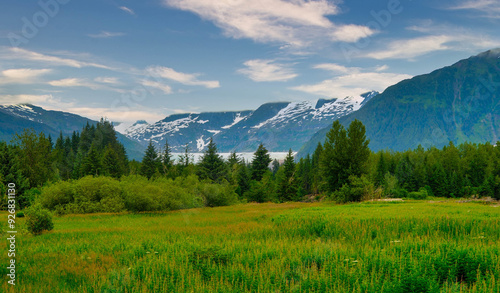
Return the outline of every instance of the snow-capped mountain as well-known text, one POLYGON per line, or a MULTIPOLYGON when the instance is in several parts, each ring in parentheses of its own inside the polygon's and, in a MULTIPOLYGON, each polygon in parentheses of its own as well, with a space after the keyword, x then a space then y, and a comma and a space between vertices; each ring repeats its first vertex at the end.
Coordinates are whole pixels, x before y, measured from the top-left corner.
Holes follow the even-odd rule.
POLYGON ((191 152, 202 152, 212 137, 217 144, 220 151, 225 152, 236 151, 241 152, 254 151, 261 142, 271 151, 278 152, 297 150, 312 137, 315 132, 329 125, 335 120, 361 108, 366 102, 378 94, 378 92, 369 92, 359 96, 342 99, 318 100, 316 104, 307 101, 303 102, 284 102, 264 104, 254 111, 220 112, 214 112, 194 114, 175 114, 153 124, 148 124, 144 121, 139 121, 130 127, 125 129, 116 128, 129 138, 147 146, 150 140, 162 148, 166 139, 174 152, 183 152, 187 143, 191 152))

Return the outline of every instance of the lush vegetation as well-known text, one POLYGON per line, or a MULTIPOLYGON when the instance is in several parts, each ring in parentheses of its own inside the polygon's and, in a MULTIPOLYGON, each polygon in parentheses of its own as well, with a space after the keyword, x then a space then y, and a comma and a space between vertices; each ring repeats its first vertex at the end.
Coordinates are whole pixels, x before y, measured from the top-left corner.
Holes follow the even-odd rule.
MULTIPOLYGON (((17 292, 406 292, 500 292, 500 221, 498 204, 464 203, 449 200, 440 202, 411 201, 399 202, 370 202, 342 205, 323 203, 249 204, 209 209, 194 209, 152 214, 103 214, 69 215, 54 218, 55 230, 35 237, 19 232, 18 247, 19 262, 17 292)), ((6 268, 1 268, 1 292, 14 292, 6 282, 6 268)), ((0 253, 0 262, 6 263, 8 255, 0 253)), ((6 230, 6 221, 0 223, 2 232, 6 230)), ((21 226, 26 218, 17 220, 21 226)))
MULTIPOLYGON (((326 197, 338 202, 350 202, 387 197, 424 199, 429 196, 444 197, 485 197, 500 198, 500 148, 490 144, 474 144, 464 143, 458 146, 451 143, 441 149, 420 147, 404 152, 381 151, 374 153, 370 151, 364 125, 355 119, 346 130, 338 121, 334 122, 325 142, 318 145, 314 153, 296 161, 291 150, 283 162, 273 161, 264 145, 258 147, 251 162, 246 162, 233 153, 226 160, 219 155, 216 144, 211 140, 201 160, 195 164, 187 146, 179 160, 173 160, 167 141, 161 153, 151 141, 141 162, 128 161, 123 145, 117 141, 115 131, 109 122, 103 120, 95 126, 86 125, 80 134, 76 132, 70 137, 59 136, 54 145, 51 138, 28 130, 17 136, 12 144, 0 143, 0 190, 5 191, 6 183, 13 182, 17 184, 19 208, 25 208, 36 202, 58 214, 76 213, 165 211, 207 206, 211 207, 233 204, 239 202, 267 202, 308 201, 326 197)), ((4 206, 6 193, 2 192, 4 206)))

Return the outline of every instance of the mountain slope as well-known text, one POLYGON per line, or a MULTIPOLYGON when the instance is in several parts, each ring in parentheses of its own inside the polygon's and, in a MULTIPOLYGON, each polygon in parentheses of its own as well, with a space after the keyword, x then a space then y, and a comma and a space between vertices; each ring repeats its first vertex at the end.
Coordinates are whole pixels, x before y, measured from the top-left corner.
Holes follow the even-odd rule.
MULTIPOLYGON (((94 124, 98 122, 74 114, 58 111, 49 111, 37 106, 29 104, 20 104, 18 105, 0 105, 0 140, 5 141, 11 141, 16 133, 21 134, 26 128, 31 128, 38 132, 42 132, 53 137, 54 141, 62 130, 63 135, 71 135, 73 131, 80 131, 87 123, 94 124)), ((117 132, 117 138, 126 148, 129 159, 141 160, 145 148, 138 143, 117 132)))
POLYGON ((244 152, 253 152, 262 142, 269 151, 279 152, 288 151, 289 149, 298 150, 314 133, 330 124, 336 119, 359 109, 368 101, 379 93, 371 91, 361 96, 342 99, 320 100, 314 105, 309 102, 293 102, 267 103, 252 111, 226 112, 217 112, 194 114, 178 114, 169 116, 162 120, 150 125, 141 121, 122 132, 128 137, 145 145, 151 140, 161 146, 168 140, 170 146, 174 152, 182 152, 187 143, 191 151, 202 152, 212 136, 220 151, 225 152, 233 151, 244 152))
MULTIPOLYGON (((370 140, 370 148, 375 151, 386 148, 391 150, 400 151, 416 147, 420 144, 424 147, 436 146, 441 147, 449 142, 460 143, 467 141, 474 142, 496 142, 500 137, 500 49, 488 51, 458 62, 451 66, 436 70, 429 74, 421 75, 401 82, 388 88, 358 111, 338 119, 346 127, 355 119, 361 120, 366 127, 367 136, 370 140)), ((329 128, 319 130, 297 155, 302 156, 313 152, 318 142, 323 141, 329 128)))

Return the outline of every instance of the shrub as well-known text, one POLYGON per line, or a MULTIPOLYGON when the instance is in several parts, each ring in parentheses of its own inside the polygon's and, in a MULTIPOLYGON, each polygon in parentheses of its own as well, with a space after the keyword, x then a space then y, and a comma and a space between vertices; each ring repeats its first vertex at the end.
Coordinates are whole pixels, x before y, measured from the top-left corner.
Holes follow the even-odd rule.
POLYGON ((220 185, 216 184, 204 184, 200 186, 200 190, 202 195, 205 200, 205 206, 212 207, 221 206, 225 206, 233 204, 238 201, 238 197, 235 192, 235 188, 227 184, 220 185))
POLYGON ((16 215, 17 219, 18 218, 26 217, 25 216, 24 212, 20 211, 22 212, 18 212, 16 215))
POLYGON ((364 198, 369 198, 373 196, 374 192, 374 186, 366 176, 360 176, 362 177, 354 176, 349 176, 349 183, 344 184, 340 189, 341 190, 335 191, 332 195, 333 199, 337 201, 342 203, 349 202, 354 202, 359 201, 364 198))
POLYGON ((408 193, 407 197, 412 199, 421 200, 426 199, 428 195, 427 189, 422 187, 422 188, 418 189, 420 190, 416 192, 412 192, 408 193))
POLYGON ((75 193, 74 189, 73 182, 62 181, 52 185, 44 188, 40 197, 40 202, 43 207, 51 210, 55 210, 59 206, 64 206, 74 201, 75 193))
POLYGON ((34 235, 40 235, 44 230, 48 231, 52 230, 54 226, 52 220, 52 216, 48 210, 43 208, 41 204, 38 203, 31 206, 30 208, 26 209, 26 214, 27 218, 26 222, 28 231, 34 235))

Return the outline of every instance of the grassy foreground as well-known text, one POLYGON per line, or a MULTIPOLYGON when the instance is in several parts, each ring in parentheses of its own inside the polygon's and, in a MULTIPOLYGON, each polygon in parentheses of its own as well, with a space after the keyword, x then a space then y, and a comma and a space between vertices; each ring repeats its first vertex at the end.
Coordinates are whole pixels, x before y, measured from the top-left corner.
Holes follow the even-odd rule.
MULTIPOLYGON (((291 203, 287 204, 250 204, 216 208, 195 209, 156 214, 109 214, 71 215, 55 218, 55 230, 36 237, 23 233, 17 236, 17 283, 14 289, 7 282, 7 253, 6 228, 7 216, 3 212, 1 225, 4 251, 0 253, 1 267, 0 292, 500 292, 500 210, 499 206, 474 203, 408 201, 400 203, 365 203, 344 205, 291 203)), ((22 219, 18 219, 18 226, 23 224, 22 219)))

